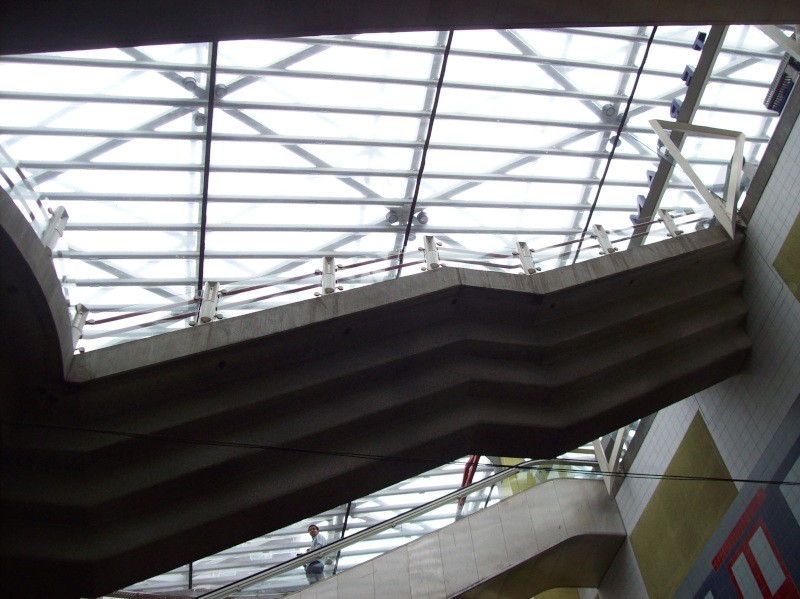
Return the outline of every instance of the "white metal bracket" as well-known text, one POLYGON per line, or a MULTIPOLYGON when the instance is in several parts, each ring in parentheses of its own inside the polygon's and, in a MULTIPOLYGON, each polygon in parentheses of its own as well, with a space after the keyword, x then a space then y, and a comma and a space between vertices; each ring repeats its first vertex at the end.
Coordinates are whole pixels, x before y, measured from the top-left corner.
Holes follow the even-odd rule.
POLYGON ((320 296, 334 293, 337 289, 341 291, 344 288, 341 286, 337 286, 336 277, 336 272, 338 268, 335 263, 335 258, 331 256, 323 257, 322 270, 315 271, 316 274, 322 276, 321 288, 321 292, 315 292, 315 296, 320 296))
POLYGON ((535 261, 532 255, 533 251, 531 250, 526 242, 518 241, 516 244, 517 250, 512 254, 518 257, 522 265, 522 267, 525 273, 531 275, 542 270, 541 268, 536 266, 535 261))
POLYGON ((628 433, 628 425, 617 431, 613 447, 610 456, 606 457, 600 438, 592 441, 598 463, 603 474, 604 481, 606 485, 608 492, 611 493, 613 480, 616 471, 620 453, 622 448, 622 444, 628 433))
POLYGON ((200 308, 198 320, 198 324, 205 324, 211 322, 214 318, 218 318, 217 309, 220 292, 219 291, 220 284, 217 282, 206 282, 200 308))
POLYGON ((76 311, 72 321, 72 333, 73 347, 75 348, 83 333, 83 329, 86 323, 89 310, 82 304, 78 303, 75 307, 76 311))
POLYGON ((419 250, 424 252, 424 255, 426 263, 426 267, 423 267, 423 270, 433 270, 444 266, 440 261, 438 249, 442 244, 436 241, 434 235, 424 235, 424 247, 420 247, 419 250))
POLYGON ((682 230, 678 229, 671 215, 667 211, 663 209, 659 209, 658 213, 666 228, 668 232, 668 237, 676 237, 684 233, 682 230))
POLYGON ((601 247, 601 254, 604 255, 613 253, 618 251, 611 243, 608 234, 602 225, 596 223, 592 228, 597 239, 601 247))
POLYGON ((69 217, 66 210, 63 206, 59 206, 54 209, 48 208, 48 212, 52 215, 42 235, 42 242, 50 254, 52 254, 59 240, 63 235, 69 217))
POLYGON ((680 166, 697 191, 709 206, 717 219, 733 239, 735 233, 736 211, 736 203, 742 177, 743 163, 743 148, 746 136, 741 132, 655 119, 648 121, 670 154, 672 159, 680 166), (722 198, 711 192, 699 177, 665 130, 676 131, 704 137, 730 139, 734 140, 734 150, 730 163, 730 171, 722 198))

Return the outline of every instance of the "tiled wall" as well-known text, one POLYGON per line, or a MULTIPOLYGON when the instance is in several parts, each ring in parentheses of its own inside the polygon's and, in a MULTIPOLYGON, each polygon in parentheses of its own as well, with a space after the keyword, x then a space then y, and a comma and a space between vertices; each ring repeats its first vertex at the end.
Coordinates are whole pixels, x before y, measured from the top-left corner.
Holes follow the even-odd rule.
MULTIPOLYGON (((800 594, 791 592, 800 580, 800 527, 795 486, 749 482, 743 484, 740 491, 678 590, 679 596, 705 599, 709 592, 718 599, 737 596, 733 581, 742 589, 758 581, 754 575, 754 564, 764 578, 759 582, 769 588, 766 596, 796 597, 800 594), (762 541, 769 538, 769 547, 762 541)), ((800 470, 800 397, 798 397, 778 430, 772 433, 769 445, 750 475, 750 479, 762 481, 796 481, 800 470)))
MULTIPOLYGON (((665 471, 688 427, 697 412, 697 402, 692 397, 662 410, 657 416, 640 451, 630 471, 642 474, 660 474, 665 471)), ((634 484, 627 480, 620 489, 616 497, 619 509, 629 533, 643 512, 659 481, 655 479, 637 479, 634 484)))
MULTIPOLYGON (((795 518, 800 523, 800 486, 783 486, 781 491, 795 518)), ((787 480, 800 481, 800 458, 794 465, 787 476, 787 480)), ((796 430, 800 430, 800 422, 795 423, 796 430)))
POLYGON ((800 212, 800 120, 795 125, 751 221, 743 256, 743 266, 745 270, 745 298, 749 306, 748 331, 754 343, 750 362, 744 372, 696 396, 703 414, 733 477, 747 479, 800 391, 800 305, 772 266, 791 226, 800 212))
MULTIPOLYGON (((660 474, 664 472, 695 413, 700 410, 731 474, 736 479, 748 479, 761 459, 778 459, 788 448, 770 448, 776 456, 764 455, 776 431, 784 424, 784 429, 800 431, 800 427, 785 426, 784 420, 800 392, 800 304, 774 269, 773 262, 800 211, 800 122, 797 121, 750 223, 742 258, 745 275, 745 298, 749 307, 748 330, 753 342, 752 354, 744 372, 660 412, 632 466, 631 471, 660 474)), ((608 573, 600 589, 600 597, 637 598, 647 597, 630 544, 626 543, 608 573)), ((654 491, 658 481, 627 479, 617 495, 618 506, 628 531, 632 531, 654 491)), ((800 492, 792 488, 783 492, 796 517, 800 512, 800 492)))

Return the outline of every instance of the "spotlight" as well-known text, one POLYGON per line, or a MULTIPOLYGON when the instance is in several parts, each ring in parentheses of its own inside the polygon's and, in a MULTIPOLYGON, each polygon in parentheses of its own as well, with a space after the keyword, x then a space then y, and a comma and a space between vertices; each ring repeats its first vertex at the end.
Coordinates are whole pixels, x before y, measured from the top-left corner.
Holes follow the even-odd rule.
POLYGON ((206 122, 206 115, 201 112, 195 112, 193 116, 193 121, 196 127, 201 127, 205 126, 206 122))
POLYGON ((217 84, 215 87, 215 95, 216 99, 222 99, 227 95, 228 91, 228 87, 223 84, 217 84))
POLYGON ((610 103, 606 103, 602 108, 603 117, 606 122, 611 121, 617 114, 618 110, 616 106, 610 103))
POLYGON ((386 221, 390 224, 394 224, 398 223, 399 219, 399 217, 396 211, 394 210, 389 210, 386 216, 386 221))
POLYGON ((417 220, 419 224, 424 225, 428 223, 429 222, 429 218, 427 214, 423 211, 420 211, 416 216, 417 220))

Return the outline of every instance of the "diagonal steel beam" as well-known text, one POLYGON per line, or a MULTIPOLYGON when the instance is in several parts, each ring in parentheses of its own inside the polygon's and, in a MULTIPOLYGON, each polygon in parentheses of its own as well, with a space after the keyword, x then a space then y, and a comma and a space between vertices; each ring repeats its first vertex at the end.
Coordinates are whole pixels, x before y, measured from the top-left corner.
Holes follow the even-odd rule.
MULTIPOLYGON (((273 137, 279 137, 278 133, 255 119, 237 109, 231 109, 225 108, 224 104, 220 104, 219 108, 237 120, 262 135, 273 137)), ((297 144, 291 143, 280 143, 284 148, 312 165, 317 169, 331 169, 337 171, 331 165, 303 147, 297 144)), ((352 177, 345 176, 341 176, 336 178, 338 179, 358 192, 365 197, 381 197, 380 194, 352 177)))
MULTIPOLYGON (((556 65, 538 63, 537 66, 558 85, 566 91, 578 93, 582 93, 578 87, 572 82, 568 76, 561 72, 556 65)), ((530 46, 528 42, 521 37, 517 31, 509 30, 498 30, 498 34, 507 41, 523 55, 530 57, 539 58, 540 54, 530 46)), ((595 116, 601 119, 603 118, 603 113, 601 108, 594 99, 579 97, 580 103, 587 107, 595 116)), ((618 90, 617 95, 621 95, 618 90)))
MULTIPOLYGON (((194 110, 195 106, 174 109, 136 128, 136 130, 152 131, 194 110)), ((88 161, 116 148, 130 141, 129 139, 114 139, 102 143, 90 150, 73 158, 72 161, 88 161)), ((270 65, 270 68, 286 68, 320 52, 326 48, 312 47, 304 49, 270 65)), ((93 266, 100 268, 119 278, 130 276, 119 268, 93 260, 93 266)), ((235 81, 228 86, 228 90, 238 90, 258 80, 256 76, 245 76, 235 81)), ((147 63, 153 61, 148 55, 140 50, 131 48, 124 50, 138 62, 147 63)), ((192 90, 197 99, 209 98, 209 102, 213 102, 214 98, 213 87, 207 85, 208 89, 196 88, 192 90)), ((174 83, 183 87, 185 78, 175 72, 161 71, 161 74, 174 83)), ((52 170, 37 177, 35 182, 40 183, 59 176, 64 171, 52 170)), ((206 173, 202 203, 205 207, 207 200, 207 185, 208 177, 207 172, 209 160, 208 152, 206 152, 204 167, 206 173)), ((144 288, 163 297, 172 297, 171 293, 149 286, 144 288)), ((198 288, 202 287, 203 258, 198 256, 198 276, 200 280, 198 288)), ((202 229, 198 242, 202 251, 205 245, 205 237, 202 229)), ((211 61, 208 68, 213 69, 215 64, 211 61)))
MULTIPOLYGON (((142 131, 152 131, 193 111, 197 108, 196 100, 166 112, 159 116, 138 126, 133 130, 142 131)), ((101 143, 97 146, 81 154, 72 157, 69 161, 89 161, 130 141, 129 139, 112 139, 101 143)), ((307 48, 269 65, 267 68, 278 69, 290 66, 324 50, 324 48, 307 48)), ((244 76, 228 85, 229 93, 242 88, 258 80, 257 76, 244 76)), ((62 174, 59 170, 52 170, 38 175, 35 179, 37 183, 44 183, 62 174)), ((128 54, 142 63, 153 62, 145 53, 135 49, 129 49, 128 54)), ((160 74, 183 88, 183 77, 178 74, 160 70, 160 74)), ((197 99, 202 100, 206 98, 207 90, 198 87, 191 91, 197 99)), ((202 70, 210 70, 210 64, 202 70)), ((180 100, 175 101, 180 104, 180 100)))
MULTIPOLYGON (((575 133, 571 133, 560 140, 551 147, 554 149, 562 149, 567 146, 583 139, 597 132, 597 130, 593 130, 587 131, 583 129, 575 133)), ((515 159, 491 171, 492 174, 501 174, 539 159, 535 156, 530 156, 522 159, 515 159)), ((480 185, 480 182, 468 182, 454 187, 439 194, 440 198, 451 198, 454 196, 480 185)), ((633 108, 629 111, 629 120, 652 109, 651 105, 644 105, 633 108)), ((665 103, 669 101, 678 93, 682 91, 682 87, 669 91, 658 98, 659 103, 665 103)), ((647 41, 647 38, 642 38, 638 36, 628 36, 633 39, 647 41)), ((442 115, 441 118, 450 118, 450 116, 442 115)), ((758 59, 748 59, 754 61, 758 59)))
MULTIPOLYGON (((674 167, 662 159, 651 186, 651 190, 646 199, 645 206, 648 210, 642 209, 639 220, 645 221, 650 220, 658 207, 668 184, 674 167), (657 198, 651 198, 651 194, 658 194, 657 198)), ((696 79, 701 75, 699 61, 698 65, 688 91, 677 121, 682 122, 690 122, 699 106, 699 101, 707 83, 711 80, 710 73, 713 68, 713 64, 708 68, 708 72, 699 91, 695 88, 692 99, 689 94, 696 79), (695 103, 690 116, 687 111, 688 120, 683 121, 685 111, 690 104, 686 103, 691 100, 695 103)), ((752 57, 748 54, 743 54, 744 58, 735 61, 718 71, 714 78, 723 79, 731 74, 757 63, 763 56, 752 57)), ((644 244, 646 236, 641 235, 630 240, 629 247, 635 247, 644 244)), ((681 132, 675 132, 673 137, 678 147, 681 147, 684 136, 681 132)), ((709 32, 709 38, 705 41, 704 54, 708 47, 710 52, 713 47, 709 47, 709 42, 713 40, 709 32)), ((649 226, 641 226, 637 232, 649 231, 649 226)), ((714 61, 721 50, 721 41, 720 39, 714 61)), ((766 140, 750 137, 747 141, 757 141, 762 142, 766 140)), ((716 29, 728 29, 722 26, 713 26, 712 32, 716 29)), ((637 109, 638 113, 642 112, 644 107, 637 109)), ((702 202, 698 195, 697 197, 698 204, 702 202)), ((724 39, 724 32, 721 38, 724 39)), ((690 195, 695 195, 690 191, 690 195)))
MULTIPOLYGON (((211 119, 213 115, 213 93, 209 93, 211 98, 208 110, 208 119, 206 149, 206 157, 204 163, 204 190, 202 204, 202 214, 206 214, 208 197, 207 190, 210 165, 210 146, 213 139, 211 135, 211 119)), ((276 132, 236 108, 224 109, 224 103, 219 103, 220 108, 233 117, 260 134, 274 137, 279 136, 276 132)), ((326 46, 312 46, 270 65, 269 69, 284 69, 326 50, 326 46)), ((309 151, 294 143, 280 143, 283 147, 318 168, 331 168, 330 165, 309 151)), ((338 179, 353 188, 365 197, 381 197, 378 193, 351 177, 343 176, 338 179)), ((242 77, 227 86, 229 94, 260 80, 260 76, 251 75, 242 77)), ((204 259, 202 255, 205 249, 205 235, 206 229, 201 218, 201 229, 200 238, 201 255, 198 262, 199 274, 198 289, 202 288, 203 282, 204 259)), ((178 73, 162 73, 170 80, 179 85, 183 86, 183 79, 178 73)), ((139 60, 150 60, 146 54, 137 51, 133 56, 139 60)), ((216 57, 211 60, 211 72, 216 74, 216 57)), ((344 243, 351 241, 345 238, 344 243)))
MULTIPOLYGON (((727 26, 715 25, 710 29, 691 81, 688 87, 677 121, 685 123, 691 122, 698 107, 701 97, 714 66, 727 30, 727 26)), ((660 203, 673 170, 673 164, 661 158, 644 203, 641 207, 637 221, 650 222, 660 203)), ((629 248, 643 245, 646 235, 639 235, 649 231, 649 225, 641 225, 634 228, 634 235, 629 242, 629 248)), ((684 138, 684 134, 676 133, 670 136, 680 149, 684 138)))
MULTIPOLYGON (((252 129, 262 135, 277 136, 276 132, 236 108, 225 109, 224 104, 220 103, 221 109, 252 129)), ((313 46, 307 48, 271 65, 270 69, 284 69, 303 60, 326 50, 327 46, 313 46)), ((283 146, 294 154, 307 161, 317 168, 331 168, 328 164, 309 151, 296 144, 284 144, 283 146)), ((345 177, 339 177, 339 179, 366 197, 381 197, 378 193, 351 177, 345 177)), ((235 91, 259 80, 259 76, 252 75, 241 78, 228 86, 228 93, 235 91)), ((362 236, 358 234, 344 236, 335 242, 334 246, 345 245, 362 236)), ((281 272, 295 267, 300 263, 296 261, 279 266, 277 271, 281 272)), ((183 78, 167 77, 174 82, 182 85, 183 78)), ((260 275, 275 274, 275 268, 260 275)), ((146 55, 142 54, 136 58, 149 59, 146 55)), ((209 169, 209 160, 206 160, 205 169, 209 169)), ((202 240, 205 236, 203 231, 202 240)))

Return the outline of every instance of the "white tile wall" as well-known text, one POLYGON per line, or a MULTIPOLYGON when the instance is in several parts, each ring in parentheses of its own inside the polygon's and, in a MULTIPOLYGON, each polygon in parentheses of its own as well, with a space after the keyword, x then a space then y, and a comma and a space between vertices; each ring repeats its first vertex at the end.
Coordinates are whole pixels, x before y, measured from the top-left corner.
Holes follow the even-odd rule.
MULTIPOLYGON (((796 123, 750 223, 742 257, 745 279, 744 295, 749 307, 748 331, 753 341, 752 355, 742 373, 660 412, 632 466, 632 471, 659 474, 664 472, 695 413, 700 410, 732 476, 739 479, 747 479, 800 392, 800 304, 788 289, 772 265, 800 210, 800 121, 796 123)), ((627 541, 599 589, 601 598, 647 597, 630 544, 627 541)), ((627 530, 632 531, 657 485, 657 481, 627 479, 616 497, 627 530)), ((799 510, 800 493, 789 503, 799 510)))
MULTIPOLYGON (((631 473, 660 475, 665 471, 686 431, 697 411, 697 403, 692 397, 662 410, 658 414, 631 469, 631 473)), ((627 530, 632 530, 650 499, 658 483, 657 479, 637 479, 626 479, 618 493, 616 499, 627 530)))
MULTIPOLYGON (((786 501, 793 513, 795 518, 800 522, 800 486, 781 486, 781 491, 786 501)), ((800 459, 798 459, 787 475, 786 479, 793 481, 800 481, 800 459)), ((799 426, 796 430, 800 430, 799 426)))
POLYGON ((781 568, 774 552, 763 530, 759 527, 749 541, 749 546, 752 551, 759 568, 773 596, 775 595, 786 579, 786 577, 781 568))
POLYGON ((602 583, 600 589, 600 598, 627 599, 642 599, 648 597, 630 542, 626 539, 602 583))
POLYGON ((794 127, 749 226, 743 254, 743 267, 745 271, 745 298, 749 306, 748 331, 753 341, 753 350, 748 364, 741 374, 697 395, 697 401, 723 457, 733 477, 743 479, 749 476, 800 391, 800 304, 789 290, 772 265, 800 211, 800 121, 794 127))

